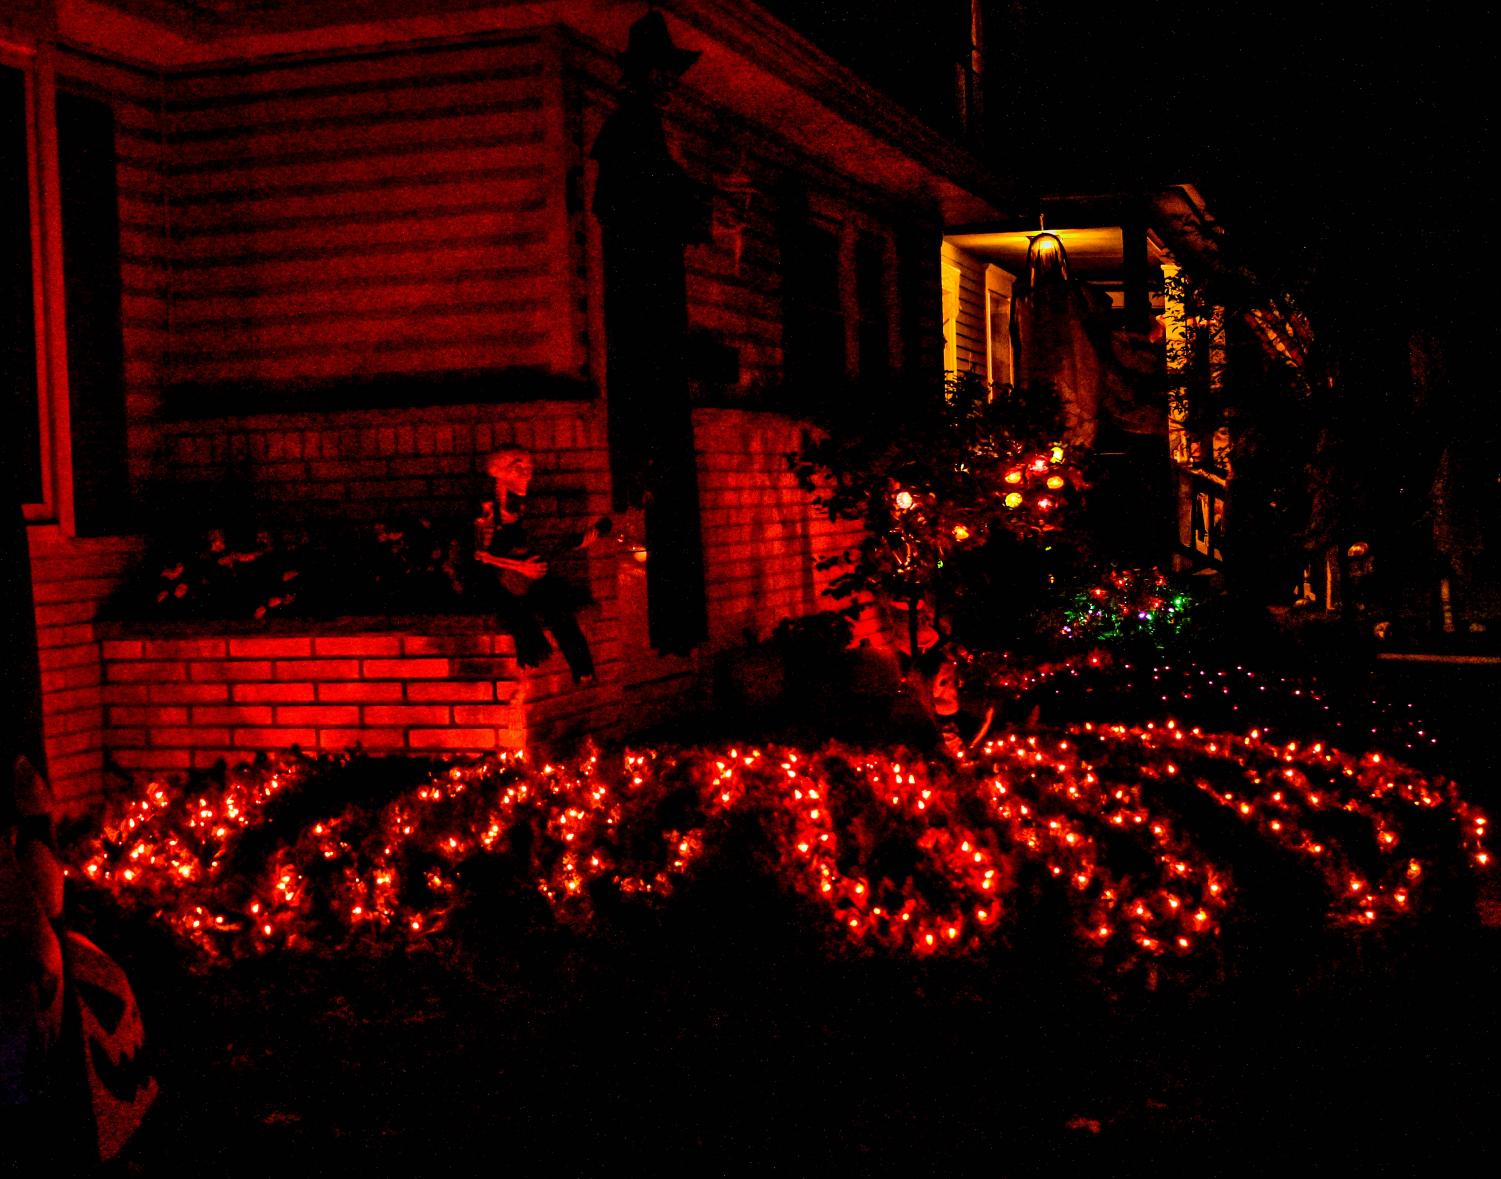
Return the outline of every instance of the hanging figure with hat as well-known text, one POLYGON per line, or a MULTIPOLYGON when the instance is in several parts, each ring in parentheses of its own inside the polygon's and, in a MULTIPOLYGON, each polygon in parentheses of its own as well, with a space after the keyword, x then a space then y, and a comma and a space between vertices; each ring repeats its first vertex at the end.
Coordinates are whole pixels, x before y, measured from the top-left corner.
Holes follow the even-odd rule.
POLYGON ((670 151, 662 116, 675 86, 701 54, 675 46, 662 13, 651 9, 631 26, 625 51, 619 58, 623 73, 619 103, 598 134, 590 155, 599 164, 592 207, 602 231, 609 451, 616 512, 643 508, 647 562, 648 619, 652 646, 665 653, 685 654, 706 637, 707 625, 696 457, 688 386, 685 245, 708 240, 711 208, 708 191, 689 176, 670 151))

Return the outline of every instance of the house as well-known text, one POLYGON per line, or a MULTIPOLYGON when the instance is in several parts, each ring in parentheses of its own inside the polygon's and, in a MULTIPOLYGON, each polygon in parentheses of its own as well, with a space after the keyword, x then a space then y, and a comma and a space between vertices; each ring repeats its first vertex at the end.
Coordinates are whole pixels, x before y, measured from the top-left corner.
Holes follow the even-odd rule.
MULTIPOLYGON (((1229 525, 1233 519, 1241 555, 1264 559, 1273 547, 1252 538, 1271 527, 1253 489, 1236 499, 1232 424, 1224 393, 1233 379, 1240 391, 1305 380, 1310 331, 1296 309, 1272 296, 1224 260, 1223 233, 1197 189, 1184 183, 1147 191, 1044 196, 1031 223, 1012 220, 947 228, 942 247, 942 279, 948 368, 980 372, 996 383, 1052 382, 1077 415, 1072 430, 1095 454, 1097 532, 1122 560, 1151 563, 1167 561, 1181 571, 1221 572, 1235 556, 1229 525), (1028 314, 1026 293, 1039 258, 1061 276, 1069 297, 1028 314)), ((1303 566, 1275 570, 1269 583, 1258 588, 1271 601, 1288 600, 1303 566)), ((1318 601, 1329 601, 1324 569, 1318 569, 1318 601)))
MULTIPOLYGON (((27 536, 8 545, 7 575, 34 600, 6 626, 17 668, 35 655, 37 677, 16 675, 14 717, 38 716, 48 769, 67 804, 82 805, 130 774, 177 772, 284 747, 465 751, 637 727, 707 693, 718 653, 822 605, 813 557, 849 539, 812 509, 785 469, 801 406, 832 381, 942 365, 945 258, 959 258, 950 360, 976 363, 981 300, 1006 294, 983 249, 940 242, 944 227, 996 224, 1015 214, 1001 180, 752 3, 680 0, 655 9, 616 0, 436 1, 419 12, 394 0, 33 0, 0 13, 0 264, 5 265, 3 383, 15 393, 12 437, 27 536), (333 624, 131 625, 99 616, 170 510, 250 505, 279 519, 344 530, 406 511, 462 522, 472 516, 485 454, 502 443, 526 446, 538 464, 530 515, 563 528, 613 513, 626 544, 593 548, 572 573, 592 599, 581 619, 598 656, 597 681, 575 687, 558 659, 528 670, 480 618, 347 618, 333 624), (679 168, 697 215, 670 218, 641 198, 653 170, 679 168), (681 314, 650 319, 654 282, 680 283, 681 314), (669 390, 646 432, 632 416, 649 381, 669 390), (663 110, 644 88, 679 80, 663 110), (661 485, 649 496, 638 446, 661 485)), ((985 355, 992 376, 1007 365, 999 344, 985 355)))

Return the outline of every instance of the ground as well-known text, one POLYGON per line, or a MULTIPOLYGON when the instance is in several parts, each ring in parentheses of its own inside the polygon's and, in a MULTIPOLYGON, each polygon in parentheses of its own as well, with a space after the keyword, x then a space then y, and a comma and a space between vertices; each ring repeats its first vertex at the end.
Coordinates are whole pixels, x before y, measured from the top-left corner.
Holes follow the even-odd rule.
POLYGON ((1102 988, 1059 966, 1058 946, 1022 946, 971 964, 830 960, 781 898, 762 884, 712 876, 692 888, 681 904, 603 941, 550 934, 496 939, 463 962, 422 954, 380 962, 260 962, 144 995, 162 1060, 163 1095, 123 1172, 333 1173, 592 1173, 640 1159, 691 1170, 777 1166, 791 1172, 980 1164, 1003 1174, 1109 1156, 1118 1174, 1130 1160, 1248 1153, 1288 1162, 1292 1173, 1345 1156, 1387 1162, 1482 1144, 1495 1102, 1497 935, 1455 932, 1440 945, 1319 948, 1195 989, 1102 988))

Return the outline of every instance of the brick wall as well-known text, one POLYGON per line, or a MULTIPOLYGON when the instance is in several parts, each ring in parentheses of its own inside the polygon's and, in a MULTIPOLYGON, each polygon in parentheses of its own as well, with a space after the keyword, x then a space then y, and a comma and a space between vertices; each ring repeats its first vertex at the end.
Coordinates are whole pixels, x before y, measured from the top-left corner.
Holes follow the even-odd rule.
POLYGON ((478 618, 465 626, 445 621, 396 630, 260 635, 201 632, 190 638, 107 638, 103 641, 105 730, 104 744, 115 764, 131 772, 174 773, 298 745, 307 751, 362 747, 375 752, 479 752, 523 744, 521 686, 509 638, 495 638, 478 618))
MULTIPOLYGON (((831 607, 820 595, 829 577, 814 570, 815 559, 858 542, 858 528, 829 522, 791 478, 785 456, 797 446, 800 425, 776 414, 703 408, 695 412, 711 631, 709 643, 691 659, 663 659, 641 649, 645 618, 616 589, 642 572, 627 552, 606 545, 586 560, 596 601, 580 616, 600 669, 594 685, 575 687, 560 656, 531 671, 516 668, 511 643, 484 618, 353 620, 299 630, 289 620, 258 629, 246 624, 111 627, 102 644, 103 687, 95 658, 91 690, 94 758, 105 750, 115 766, 132 773, 169 774, 297 745, 309 750, 353 748, 396 753, 479 752, 506 746, 547 744, 585 736, 608 738, 702 700, 716 655, 753 637, 764 638, 781 619, 831 607)), ((559 436, 543 421, 510 421, 539 447, 539 474, 569 469, 565 451, 548 457, 539 439, 559 436)), ((495 422, 486 435, 473 423, 458 432, 477 451, 498 441, 495 422)), ((339 429, 380 438, 388 426, 344 423, 339 429)), ((273 473, 279 462, 267 445, 263 461, 273 473)), ((444 428, 430 423, 409 429, 426 433, 444 428)), ((598 442, 597 425, 579 435, 598 442)), ((74 636, 82 648, 92 640, 81 631, 74 636)))
POLYGON ((66 807, 85 805, 103 789, 103 703, 101 662, 95 622, 102 601, 108 597, 139 554, 139 543, 125 538, 67 540, 51 525, 29 529, 40 668, 45 752, 53 788, 66 807))
MULTIPOLYGON (((577 687, 557 655, 538 669, 519 669, 510 637, 497 634, 487 617, 344 620, 298 630, 284 621, 273 634, 242 624, 176 624, 169 629, 111 623, 102 642, 103 685, 94 692, 103 709, 101 745, 113 767, 133 775, 172 775, 297 746, 309 752, 361 748, 383 754, 479 754, 500 748, 543 747, 586 736, 614 737, 622 710, 616 677, 602 674, 595 684, 577 687)), ((597 611, 585 611, 582 621, 593 637, 600 628, 597 611)))
MULTIPOLYGON (((781 415, 728 409, 701 409, 695 413, 711 636, 711 644, 719 648, 742 642, 747 634, 763 639, 780 620, 834 608, 839 604, 821 595, 832 575, 815 571, 814 561, 858 544, 862 529, 846 522, 831 522, 794 480, 785 457, 798 447, 802 425, 781 415)), ((870 637, 872 621, 856 637, 870 637)))
MULTIPOLYGON (((482 470, 484 456, 500 445, 522 445, 533 455, 535 471, 527 508, 527 527, 534 546, 546 552, 552 541, 583 530, 611 510, 603 404, 537 401, 496 406, 455 406, 313 414, 273 414, 172 424, 163 431, 160 467, 164 484, 198 503, 229 502, 279 522, 346 527, 416 512, 464 535, 479 497, 490 489, 482 470)), ((621 654, 616 623, 617 546, 604 543, 582 554, 567 555, 552 561, 558 574, 588 592, 588 626, 601 686, 619 683, 621 654)), ((534 719, 547 712, 551 724, 536 719, 533 731, 560 732, 579 723, 571 683, 565 672, 560 683, 539 675, 530 692, 534 719)))
POLYGON ((490 450, 509 443, 532 451, 536 469, 529 510, 534 525, 573 530, 608 510, 609 490, 603 404, 595 402, 532 401, 494 406, 468 405, 313 413, 266 414, 170 423, 160 426, 153 465, 158 495, 254 505, 284 521, 371 521, 410 511, 452 521, 472 517, 477 496, 487 488, 481 461, 490 450))

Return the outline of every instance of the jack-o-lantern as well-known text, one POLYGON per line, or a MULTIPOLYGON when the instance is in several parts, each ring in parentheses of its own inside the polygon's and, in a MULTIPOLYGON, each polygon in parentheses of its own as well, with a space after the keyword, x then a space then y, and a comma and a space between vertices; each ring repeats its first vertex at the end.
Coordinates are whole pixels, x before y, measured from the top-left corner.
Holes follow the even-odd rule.
POLYGON ((14 763, 12 802, 15 817, 0 830, 0 973, 7 1013, 5 1035, 7 1059, 22 1057, 29 1062, 21 1068, 28 1079, 6 1083, 32 1087, 38 1083, 33 1072, 58 1043, 61 1031, 63 1004, 61 949, 55 931, 62 912, 63 874, 55 854, 51 815, 52 797, 46 782, 23 756, 14 763))
POLYGON ((25 757, 19 757, 14 768, 14 807, 16 815, 15 852, 17 860, 49 922, 56 926, 63 915, 64 873, 56 852, 56 843, 52 815, 54 801, 50 786, 25 757))
POLYGON ((9 1104, 29 1103, 44 1086, 48 1058, 59 1042, 63 1019, 63 969, 60 944, 14 852, 11 833, 0 829, 0 1096, 9 1104))
POLYGON ((137 1003, 124 971, 98 947, 78 933, 68 931, 63 947, 67 965, 67 983, 78 1011, 84 1063, 101 1161, 113 1158, 138 1127, 157 1094, 157 1082, 148 1070, 144 1053, 144 1028, 137 1003))

